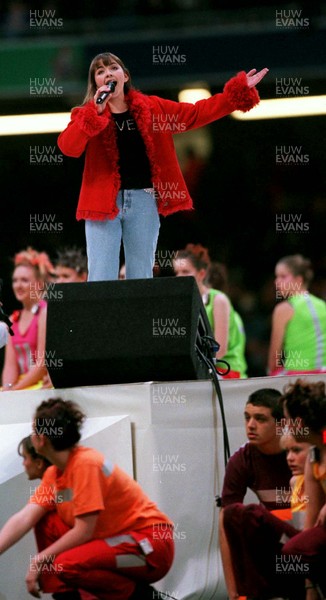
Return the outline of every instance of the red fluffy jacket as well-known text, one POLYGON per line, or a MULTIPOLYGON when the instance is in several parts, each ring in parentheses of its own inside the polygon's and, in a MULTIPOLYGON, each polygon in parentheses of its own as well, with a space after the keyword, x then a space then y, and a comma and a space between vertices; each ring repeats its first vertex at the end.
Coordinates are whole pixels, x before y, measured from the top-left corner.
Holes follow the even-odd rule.
MULTIPOLYGON (((173 134, 204 126, 237 110, 248 111, 260 101, 256 88, 248 88, 245 72, 241 72, 226 83, 222 93, 216 94, 208 99, 198 101, 194 104, 172 101, 155 96, 145 95, 135 90, 130 90, 126 96, 126 102, 144 141, 151 168, 153 186, 156 192, 158 212, 165 216, 181 210, 192 210, 193 204, 179 166, 173 140, 173 134)), ((97 220, 114 219, 118 213, 116 202, 117 195, 120 188, 119 159, 115 124, 108 106, 102 114, 98 114, 94 102, 90 101, 85 105, 72 109, 71 120, 67 127, 58 137, 58 145, 63 154, 72 157, 80 157, 85 150, 85 161, 82 182, 76 216, 77 220, 84 219, 97 220)))

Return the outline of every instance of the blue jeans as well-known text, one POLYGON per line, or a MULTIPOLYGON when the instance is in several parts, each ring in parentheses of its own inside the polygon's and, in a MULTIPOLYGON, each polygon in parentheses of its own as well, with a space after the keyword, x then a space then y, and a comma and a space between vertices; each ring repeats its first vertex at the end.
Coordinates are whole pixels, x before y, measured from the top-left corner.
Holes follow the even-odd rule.
POLYGON ((88 281, 96 281, 117 280, 119 271, 121 240, 124 248, 127 279, 148 278, 153 277, 153 270, 160 223, 154 192, 141 189, 127 189, 119 191, 117 198, 117 206, 120 212, 114 220, 96 221, 86 220, 85 226, 88 264, 88 281))

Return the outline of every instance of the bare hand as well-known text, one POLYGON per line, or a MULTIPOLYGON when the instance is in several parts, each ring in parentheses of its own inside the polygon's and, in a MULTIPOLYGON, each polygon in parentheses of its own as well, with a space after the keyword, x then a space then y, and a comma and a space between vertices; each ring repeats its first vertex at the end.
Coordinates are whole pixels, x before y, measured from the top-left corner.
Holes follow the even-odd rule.
POLYGON ((35 563, 31 562, 30 566, 27 572, 25 580, 28 592, 34 597, 37 598, 41 598, 40 589, 38 582, 38 581, 40 574, 37 566, 35 563))
POLYGON ((97 109, 98 114, 102 114, 105 109, 107 103, 111 96, 113 92, 109 93, 107 97, 105 99, 101 104, 96 104, 97 99, 103 92, 107 92, 108 90, 108 85, 104 85, 97 89, 97 90, 94 96, 94 103, 97 109))
POLYGON ((53 389, 53 387, 54 387, 50 377, 48 373, 45 375, 44 376, 42 382, 42 389, 53 389))
POLYGON ((246 75, 247 75, 247 84, 249 88, 251 88, 257 85, 269 71, 269 68, 265 68, 260 71, 258 73, 256 69, 254 69, 250 70, 246 75))

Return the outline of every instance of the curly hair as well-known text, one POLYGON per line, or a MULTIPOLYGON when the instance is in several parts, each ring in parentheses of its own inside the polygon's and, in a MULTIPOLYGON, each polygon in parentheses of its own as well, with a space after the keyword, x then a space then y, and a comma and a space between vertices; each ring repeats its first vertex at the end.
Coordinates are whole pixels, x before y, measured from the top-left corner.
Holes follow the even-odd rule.
POLYGON ((281 406, 285 406, 291 418, 295 418, 300 417, 303 421, 305 425, 315 432, 318 433, 326 427, 326 389, 325 382, 321 381, 312 383, 309 383, 302 379, 297 379, 294 383, 286 385, 280 399, 281 406))
POLYGON ((78 443, 81 437, 80 430, 86 416, 75 402, 68 400, 66 401, 61 398, 53 398, 43 401, 37 408, 34 417, 35 433, 38 435, 45 435, 51 442, 54 449, 58 451, 69 449, 78 443))

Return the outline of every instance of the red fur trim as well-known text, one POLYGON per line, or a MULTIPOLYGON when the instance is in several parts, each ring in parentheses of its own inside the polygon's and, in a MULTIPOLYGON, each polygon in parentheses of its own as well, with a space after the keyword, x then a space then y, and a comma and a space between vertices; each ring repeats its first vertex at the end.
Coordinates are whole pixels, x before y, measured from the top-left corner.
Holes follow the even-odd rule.
MULTIPOLYGON (((159 179, 160 169, 155 159, 155 154, 154 145, 151 132, 153 132, 152 121, 152 114, 149 105, 148 97, 136 90, 130 90, 126 96, 126 101, 131 114, 135 120, 138 129, 144 142, 148 159, 150 163, 153 184, 155 188, 159 179)), ((108 110, 108 126, 103 133, 103 141, 110 159, 111 166, 114 173, 114 184, 118 193, 121 182, 119 171, 119 157, 117 141, 117 133, 112 114, 108 110)))
POLYGON ((225 85, 223 90, 226 95, 229 102, 234 108, 233 110, 240 110, 243 112, 247 112, 260 102, 260 98, 257 90, 255 87, 249 88, 247 84, 247 80, 245 71, 242 71, 228 81, 225 85))
POLYGON ((82 107, 74 109, 72 115, 80 128, 88 135, 92 137, 99 134, 107 125, 108 121, 108 117, 105 113, 102 115, 98 115, 96 108, 92 100, 82 107))
MULTIPOLYGON (((117 137, 117 131, 114 120, 111 113, 108 109, 108 125, 104 131, 102 135, 103 144, 110 162, 110 167, 112 171, 113 175, 113 184, 116 195, 120 189, 121 183, 121 179, 119 169, 119 155, 117 137)), ((117 212, 111 217, 110 215, 108 218, 114 218, 118 214, 118 210, 116 208, 117 212)), ((100 216, 99 220, 102 220, 100 216)))

